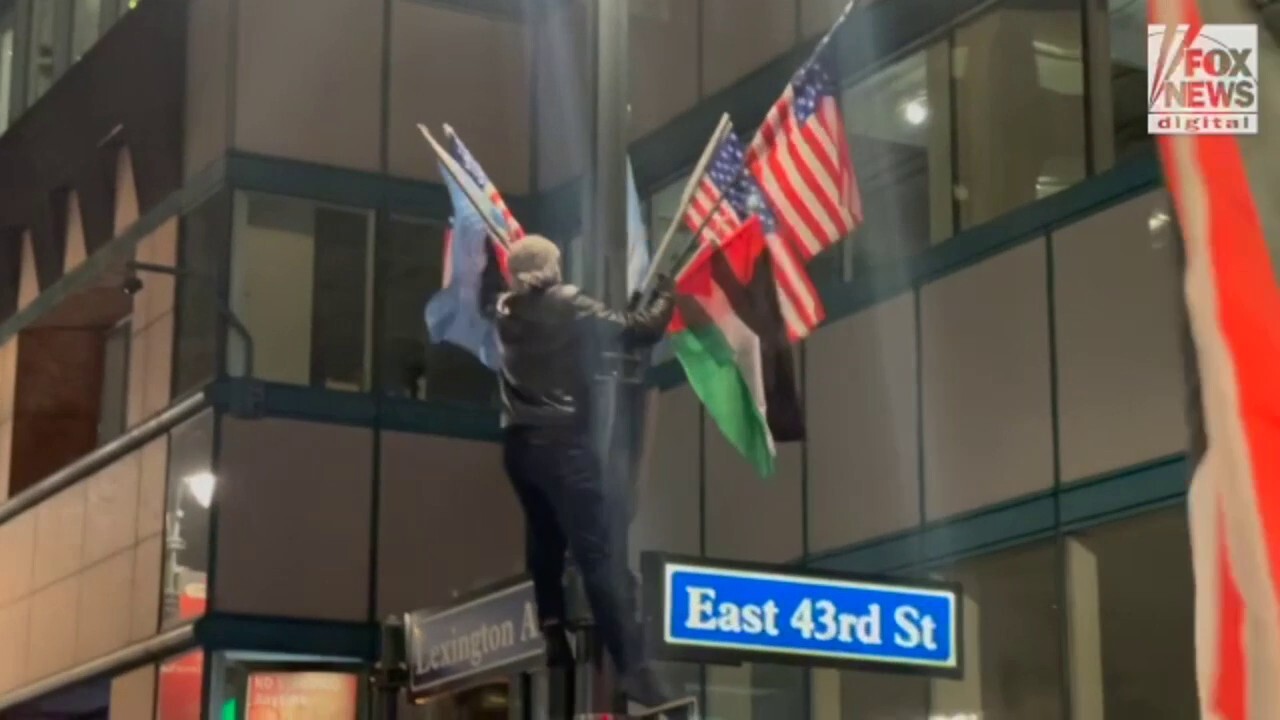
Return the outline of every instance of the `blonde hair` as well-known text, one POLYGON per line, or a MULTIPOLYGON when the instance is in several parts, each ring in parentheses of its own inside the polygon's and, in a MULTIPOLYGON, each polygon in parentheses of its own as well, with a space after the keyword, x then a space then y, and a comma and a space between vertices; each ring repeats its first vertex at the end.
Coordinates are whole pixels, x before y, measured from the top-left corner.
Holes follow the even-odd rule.
POLYGON ((528 235, 512 244, 508 262, 508 267, 512 280, 514 292, 519 292, 550 287, 561 282, 561 266, 559 249, 551 240, 539 235, 528 235))

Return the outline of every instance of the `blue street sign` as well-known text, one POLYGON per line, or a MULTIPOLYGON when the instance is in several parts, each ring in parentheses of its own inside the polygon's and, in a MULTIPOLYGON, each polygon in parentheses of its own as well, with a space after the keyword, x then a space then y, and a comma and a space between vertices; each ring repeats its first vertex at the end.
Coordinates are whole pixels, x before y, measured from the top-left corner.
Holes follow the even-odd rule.
POLYGON ((954 584, 909 582, 797 571, 777 566, 719 562, 650 554, 645 557, 646 615, 658 652, 666 659, 709 663, 779 662, 821 666, 856 666, 956 677, 962 672, 960 588, 954 584))
POLYGON ((483 595, 449 608, 408 613, 405 618, 406 648, 410 679, 409 686, 411 695, 418 697, 476 682, 530 665, 542 657, 545 649, 537 618, 532 581, 523 581, 483 595))

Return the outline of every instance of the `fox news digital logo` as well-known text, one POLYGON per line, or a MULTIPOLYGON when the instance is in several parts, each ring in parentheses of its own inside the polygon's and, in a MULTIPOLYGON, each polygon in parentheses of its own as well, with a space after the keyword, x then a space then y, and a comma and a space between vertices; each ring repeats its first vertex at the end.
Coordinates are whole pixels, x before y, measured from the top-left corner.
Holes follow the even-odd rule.
POLYGON ((1188 25, 1165 25, 1151 24, 1148 37, 1148 83, 1149 99, 1148 128, 1150 134, 1256 134, 1258 130, 1258 83, 1257 26, 1244 24, 1205 24, 1194 30, 1188 25))

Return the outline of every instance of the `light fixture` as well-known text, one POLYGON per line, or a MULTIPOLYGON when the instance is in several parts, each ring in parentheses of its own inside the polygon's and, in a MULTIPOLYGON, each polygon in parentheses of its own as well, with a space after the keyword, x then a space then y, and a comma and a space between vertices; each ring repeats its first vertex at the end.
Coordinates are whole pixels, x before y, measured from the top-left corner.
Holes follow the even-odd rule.
POLYGON ((194 500, 203 508, 208 509, 211 505, 216 484, 216 476, 208 471, 198 471, 187 475, 183 478, 183 482, 194 500))
POLYGON ((1154 234, 1165 228, 1169 223, 1171 219, 1168 213, 1162 210, 1155 210, 1150 215, 1148 221, 1148 228, 1150 233, 1154 234))
POLYGON ((923 125, 927 120, 929 116, 929 107, 924 97, 917 97, 903 104, 901 110, 904 119, 909 125, 916 126, 923 125))

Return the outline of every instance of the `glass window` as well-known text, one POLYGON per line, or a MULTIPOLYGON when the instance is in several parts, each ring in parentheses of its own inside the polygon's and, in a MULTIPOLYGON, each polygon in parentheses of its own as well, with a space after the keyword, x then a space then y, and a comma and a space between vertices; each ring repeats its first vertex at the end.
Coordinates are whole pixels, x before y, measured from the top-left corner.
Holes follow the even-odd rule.
MULTIPOLYGON (((929 680, 920 677, 882 673, 824 670, 813 670, 811 677, 811 703, 813 720, 922 720, 929 717, 929 680)), ((949 719, 949 715, 935 716, 949 719)))
POLYGON ((164 575, 161 626, 166 627, 204 614, 209 556, 209 516, 217 481, 212 469, 214 418, 212 411, 206 411, 174 428, 169 437, 164 575))
POLYGON ((9 124, 13 110, 14 79, 16 32, 16 4, 0 1, 0 135, 6 130, 9 124))
MULTIPOLYGON (((853 242, 837 246, 858 253, 865 261, 875 263, 911 255, 953 235, 949 55, 946 43, 939 43, 898 61, 846 90, 842 101, 850 140, 850 147, 865 210, 863 226, 854 234, 853 242)), ((834 267, 827 274, 841 276, 845 271, 833 260, 827 260, 834 267)))
POLYGON ((182 219, 180 234, 178 267, 182 269, 176 288, 176 314, 174 380, 174 397, 180 397, 188 391, 213 380, 217 373, 217 351, 220 329, 223 325, 218 309, 221 276, 230 234, 231 212, 230 193, 223 191, 211 198, 182 219))
POLYGON ((1101 24, 1092 19, 1090 24, 1099 28, 1090 37, 1091 53, 1101 61, 1094 63, 1095 123, 1095 155, 1099 169, 1110 167, 1116 161, 1150 147, 1152 140, 1147 130, 1147 75, 1146 64, 1147 42, 1147 0, 1097 0, 1090 8, 1100 5, 1106 14, 1101 24))
POLYGON ((957 177, 956 195, 960 227, 977 225, 1076 183, 1086 175, 1081 18, 1080 0, 1005 0, 993 10, 955 30, 953 60, 957 177))
MULTIPOLYGON (((369 211, 328 206, 307 200, 254 193, 236 194, 231 281, 231 307, 246 325, 253 339, 254 375, 264 380, 352 391, 369 388, 370 351, 370 292, 373 216, 369 211)), ((245 355, 240 339, 233 334, 228 337, 228 362, 234 376, 242 374, 245 355)))
POLYGON ((29 43, 30 54, 28 59, 27 106, 32 105, 49 89, 56 80, 60 71, 58 39, 56 30, 58 10, 61 3, 47 0, 30 4, 31 19, 29 43))
POLYGON ((430 343, 424 320, 425 302, 441 288, 443 273, 443 249, 445 226, 439 223, 420 219, 396 217, 391 219, 379 256, 383 294, 380 378, 381 391, 389 395, 436 401, 486 405, 495 404, 497 387, 495 375, 468 352, 452 345, 430 343))
POLYGON ((1094 528, 1067 540, 1066 558, 1073 703, 1079 715, 1109 720, 1193 720, 1199 716, 1195 680, 1193 581, 1186 513, 1180 508, 1156 512, 1094 528))
POLYGON ((72 61, 78 61, 96 41, 99 36, 102 22, 102 0, 74 0, 72 19, 71 52, 72 61))
POLYGON ((746 663, 738 666, 708 666, 706 685, 706 717, 715 720, 774 720, 778 718, 803 718, 806 705, 805 671, 800 667, 746 663))
POLYGON ((129 355, 131 335, 131 324, 127 320, 109 331, 105 340, 102 391, 98 431, 98 445, 105 444, 119 436, 125 430, 127 401, 127 388, 129 369, 129 355))
POLYGON ((964 595, 963 622, 966 672, 963 680, 931 680, 931 714, 943 717, 976 717, 984 720, 1063 719, 1062 640, 1059 575, 1055 544, 1049 540, 998 553, 964 560, 943 572, 947 579, 962 583, 964 595))

